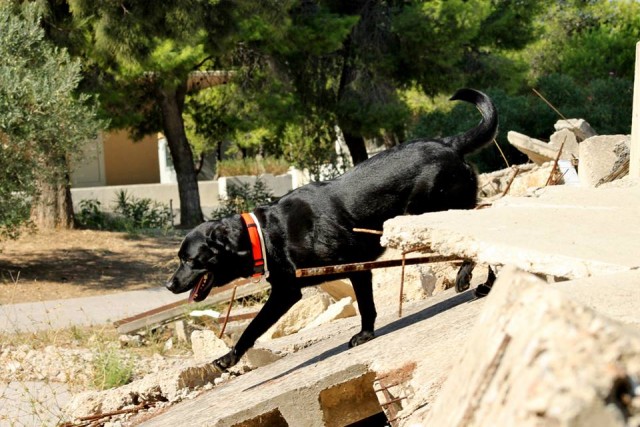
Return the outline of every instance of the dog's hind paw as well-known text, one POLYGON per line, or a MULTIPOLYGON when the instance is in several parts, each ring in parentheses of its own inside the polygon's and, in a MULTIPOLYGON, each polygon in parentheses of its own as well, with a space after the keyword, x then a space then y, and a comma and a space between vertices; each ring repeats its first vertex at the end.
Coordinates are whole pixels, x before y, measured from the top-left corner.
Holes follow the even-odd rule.
POLYGON ((238 359, 233 349, 230 352, 212 362, 215 368, 221 372, 225 372, 237 363, 238 359))
POLYGON ((362 331, 352 337, 349 342, 349 348, 351 348, 365 343, 375 338, 375 335, 373 331, 362 331))

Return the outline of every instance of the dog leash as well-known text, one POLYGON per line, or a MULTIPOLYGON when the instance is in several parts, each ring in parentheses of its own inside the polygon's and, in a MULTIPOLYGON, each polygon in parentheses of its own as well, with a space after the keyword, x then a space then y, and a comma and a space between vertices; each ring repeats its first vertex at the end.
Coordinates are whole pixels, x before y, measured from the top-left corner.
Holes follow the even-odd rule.
POLYGON ((242 213, 241 216, 244 222, 248 232, 251 244, 253 260, 254 262, 254 273, 251 277, 255 278, 263 276, 267 278, 269 274, 267 265, 266 250, 264 239, 261 227, 256 217, 253 213, 242 213))

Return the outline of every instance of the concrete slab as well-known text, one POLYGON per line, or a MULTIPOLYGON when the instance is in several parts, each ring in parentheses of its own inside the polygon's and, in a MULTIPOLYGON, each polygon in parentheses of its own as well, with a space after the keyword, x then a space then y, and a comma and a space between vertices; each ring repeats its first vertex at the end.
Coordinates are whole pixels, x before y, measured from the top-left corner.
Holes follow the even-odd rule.
POLYGON ((552 287, 565 294, 574 301, 588 307, 602 315, 640 330, 640 270, 631 270, 626 272, 554 283, 552 287))
POLYGON ((53 300, 0 306, 0 333, 32 332, 49 329, 59 329, 74 326, 85 326, 105 324, 171 303, 186 299, 185 295, 176 295, 168 291, 163 287, 151 288, 151 289, 80 298, 53 300))
MULTIPOLYGON (((402 391, 394 390, 394 397, 402 397, 401 409, 406 412, 432 404, 457 361, 484 306, 486 300, 474 300, 469 292, 457 294, 449 290, 435 297, 406 305, 404 318, 398 320, 395 307, 383 309, 378 322, 377 338, 371 342, 353 349, 347 349, 345 342, 360 328, 358 318, 341 319, 320 327, 261 344, 265 348, 286 356, 278 361, 236 378, 205 393, 193 400, 183 402, 145 422, 145 426, 197 425, 218 426, 229 426, 249 420, 281 418, 291 426, 312 426, 333 425, 335 413, 326 394, 339 389, 341 399, 356 408, 363 402, 355 402, 367 390, 382 379, 402 375, 402 384, 420 384, 420 393, 413 393, 410 386, 402 391), (325 399, 319 398, 325 392, 325 399)), ((605 316, 627 324, 640 330, 640 298, 635 298, 640 280, 640 271, 628 271, 614 275, 555 283, 551 285, 577 303, 586 305, 605 316)))
POLYGON ((359 318, 339 319, 314 331, 306 331, 265 344, 271 349, 278 347, 284 351, 297 351, 266 367, 247 373, 192 400, 181 403, 141 425, 148 426, 200 425, 215 426, 229 426, 263 416, 279 416, 285 419, 289 426, 304 426, 345 425, 357 421, 362 414, 350 414, 361 405, 383 412, 378 402, 356 402, 364 397, 375 398, 372 392, 374 380, 405 366, 415 366, 416 360, 425 361, 424 368, 428 370, 432 382, 424 387, 438 388, 445 378, 456 358, 451 356, 464 344, 468 333, 483 304, 483 300, 474 300, 470 292, 455 295, 451 290, 425 301, 409 304, 404 307, 405 316, 399 320, 396 313, 389 312, 380 316, 376 340, 349 350, 345 342, 359 330, 359 318), (347 403, 349 408, 336 409, 336 400, 333 392, 340 396, 340 401, 347 403))
MULTIPOLYGON (((569 295, 550 288, 538 277, 510 268, 505 268, 490 294, 463 351, 464 356, 451 372, 434 403, 418 409, 401 422, 399 426, 439 426, 456 427, 479 426, 500 426, 537 427, 542 426, 619 427, 637 425, 640 419, 636 418, 640 403, 611 404, 611 396, 616 394, 620 378, 638 378, 640 374, 640 333, 586 308, 569 295)), ((591 290, 604 295, 600 288, 591 290)))
POLYGON ((571 279, 618 272, 640 268, 640 228, 636 225, 640 214, 640 187, 622 188, 603 188, 593 189, 559 186, 542 189, 538 198, 504 198, 490 208, 478 210, 437 212, 416 216, 397 217, 384 223, 383 245, 404 250, 430 244, 432 250, 443 255, 455 255, 470 258, 483 263, 494 265, 514 265, 526 271, 571 279))
POLYGON ((508 140, 513 146, 526 155, 536 164, 540 165, 549 161, 553 161, 557 155, 558 151, 557 149, 552 147, 547 143, 527 136, 514 131, 509 131, 507 136, 508 140))

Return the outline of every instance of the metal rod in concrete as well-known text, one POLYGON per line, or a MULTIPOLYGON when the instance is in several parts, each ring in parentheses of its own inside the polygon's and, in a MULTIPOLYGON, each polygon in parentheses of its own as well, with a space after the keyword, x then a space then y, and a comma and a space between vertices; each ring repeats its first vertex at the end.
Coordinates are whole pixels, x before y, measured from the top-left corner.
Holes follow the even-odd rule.
MULTIPOLYGON (((330 266, 306 268, 296 270, 296 277, 304 277, 328 275, 370 270, 378 268, 398 267, 402 265, 402 259, 393 259, 391 260, 386 260, 355 263, 343 264, 330 266)), ((406 265, 412 265, 426 263, 430 263, 454 261, 461 260, 456 256, 449 256, 433 255, 424 257, 406 258, 406 265)))

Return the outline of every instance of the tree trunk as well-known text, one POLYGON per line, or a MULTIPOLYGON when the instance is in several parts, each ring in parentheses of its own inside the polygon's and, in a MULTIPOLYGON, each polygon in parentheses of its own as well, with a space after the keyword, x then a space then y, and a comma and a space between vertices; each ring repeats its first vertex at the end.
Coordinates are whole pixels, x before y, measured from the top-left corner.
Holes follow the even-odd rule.
MULTIPOLYGON (((352 83, 355 78, 355 67, 353 66, 352 49, 352 35, 349 35, 345 41, 342 52, 343 60, 342 67, 337 96, 337 102, 339 103, 345 100, 348 85, 352 83)), ((338 122, 343 134, 345 142, 349 150, 354 167, 368 158, 364 138, 360 135, 356 135, 351 131, 349 126, 344 124, 344 120, 338 117, 338 122)))
POLYGON ((355 135, 350 132, 346 131, 342 128, 345 142, 349 150, 352 160, 354 166, 362 162, 368 158, 364 138, 361 136, 355 135))
POLYGON ((53 180, 44 181, 45 177, 42 181, 38 182, 39 193, 32 207, 31 214, 31 221, 40 229, 57 229, 55 228, 70 229, 74 227, 74 218, 70 187, 68 179, 62 182, 53 180))
POLYGON ((166 138, 177 176, 180 204, 180 226, 184 228, 191 228, 203 222, 196 171, 194 165, 193 154, 186 135, 182 114, 186 89, 186 85, 182 85, 176 89, 160 91, 162 117, 164 134, 166 138))

